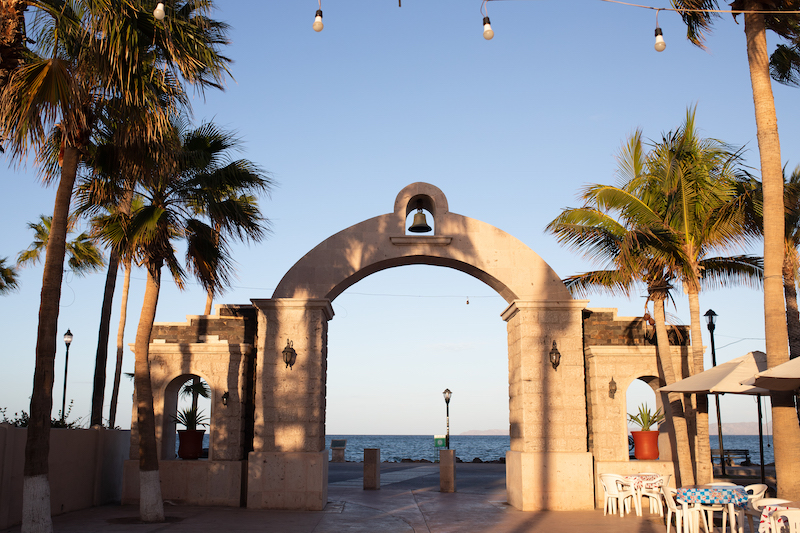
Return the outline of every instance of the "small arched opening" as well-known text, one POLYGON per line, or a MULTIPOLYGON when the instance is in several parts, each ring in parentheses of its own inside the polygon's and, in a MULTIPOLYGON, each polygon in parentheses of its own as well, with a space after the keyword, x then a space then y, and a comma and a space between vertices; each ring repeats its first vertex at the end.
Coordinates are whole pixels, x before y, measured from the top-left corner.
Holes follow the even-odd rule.
POLYGON ((211 403, 212 391, 205 379, 199 375, 186 373, 171 380, 165 389, 164 396, 163 436, 161 458, 167 460, 176 459, 179 443, 177 431, 187 425, 178 422, 184 420, 192 423, 192 416, 197 423, 197 430, 206 430, 207 435, 203 439, 205 453, 202 458, 207 459, 211 454, 209 436, 213 430, 212 423, 211 403))

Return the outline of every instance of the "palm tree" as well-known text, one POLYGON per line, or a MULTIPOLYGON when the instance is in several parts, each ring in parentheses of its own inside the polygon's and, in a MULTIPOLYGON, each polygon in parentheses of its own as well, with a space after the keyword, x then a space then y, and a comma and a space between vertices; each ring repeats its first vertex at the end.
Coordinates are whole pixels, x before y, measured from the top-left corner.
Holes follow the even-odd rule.
POLYGON ((786 317, 788 332, 790 352, 790 358, 800 357, 800 311, 798 311, 797 291, 798 273, 800 266, 800 256, 797 251, 800 246, 800 166, 798 166, 786 180, 784 191, 785 204, 786 208, 785 215, 785 252, 783 268, 783 277, 784 295, 786 303, 786 317))
MULTIPOLYGON (((13 57, 23 57, 25 61, 13 68, 6 82, 0 86, 0 138, 16 162, 26 158, 29 147, 42 149, 50 131, 54 129, 60 145, 59 156, 60 169, 46 179, 58 179, 51 231, 44 267, 37 337, 36 360, 26 452, 23 488, 23 530, 51 531, 48 473, 50 407, 52 403, 52 382, 61 284, 69 207, 78 167, 85 154, 98 116, 105 113, 120 117, 135 115, 142 118, 141 126, 129 139, 159 139, 168 127, 170 114, 188 102, 182 81, 194 84, 202 91, 207 86, 219 87, 228 61, 217 49, 226 42, 226 26, 207 17, 213 6, 211 0, 180 1, 170 2, 170 17, 158 25, 150 13, 152 3, 141 0, 122 0, 115 2, 92 0, 18 2, 7 0, 2 7, 24 8, 28 4, 35 9, 32 18, 38 30, 33 41, 23 39, 24 24, 19 24, 13 42, 34 45, 13 57), (146 108, 148 113, 132 113, 146 108)), ((4 23, 10 18, 6 10, 0 14, 4 23)))
POLYGON ((160 291, 162 266, 167 265, 179 289, 185 286, 186 272, 175 255, 172 241, 180 237, 187 241, 186 261, 188 269, 204 287, 218 290, 228 282, 233 264, 226 245, 231 238, 259 240, 264 236, 265 222, 253 201, 246 204, 230 201, 227 194, 234 190, 243 196, 269 190, 270 183, 258 169, 245 173, 238 172, 206 173, 198 170, 196 163, 203 158, 185 142, 193 138, 193 133, 177 132, 174 152, 177 156, 174 165, 165 164, 154 170, 152 174, 140 177, 138 189, 145 205, 131 213, 130 218, 117 214, 109 215, 104 222, 103 238, 113 247, 131 251, 136 261, 148 269, 144 300, 135 341, 135 385, 139 441, 141 504, 152 516, 163 515, 163 505, 160 496, 154 410, 149 368, 149 343, 160 291), (218 222, 221 230, 217 233, 206 221, 218 222))
MULTIPOLYGON (((647 283, 649 299, 653 300, 662 377, 669 384, 681 374, 673 372, 662 354, 668 352, 668 343, 662 346, 667 329, 663 324, 664 302, 669 296, 673 283, 680 282, 690 295, 690 310, 693 314, 692 345, 696 362, 689 365, 690 374, 702 368, 702 343, 699 339, 699 301, 697 297, 701 286, 723 286, 736 281, 748 282, 760 275, 760 260, 749 256, 706 258, 708 247, 722 247, 742 238, 743 230, 741 203, 741 181, 731 171, 735 156, 713 142, 699 142, 694 133, 693 112, 689 112, 685 123, 677 132, 668 134, 645 156, 639 131, 628 140, 619 158, 622 183, 620 187, 597 185, 587 187, 581 195, 586 204, 583 208, 567 209, 546 228, 557 235, 560 242, 584 251, 591 258, 606 261, 613 269, 574 276, 566 281, 571 290, 583 292, 595 288, 628 294, 634 280, 647 283)), ((709 475, 710 465, 707 430, 707 411, 695 424, 702 440, 701 426, 706 426, 705 440, 695 451, 695 472, 690 471, 689 443, 683 411, 691 412, 689 406, 682 407, 670 398, 671 411, 679 413, 674 423, 682 484, 699 477, 699 482, 709 475)))
MULTIPOLYGON (((769 30, 794 43, 798 36, 798 14, 762 13, 758 11, 790 11, 796 9, 796 2, 789 0, 735 0, 730 5, 733 10, 744 10, 744 29, 754 103, 763 190, 764 236, 764 302, 766 349, 769 368, 789 360, 788 336, 782 278, 784 258, 783 178, 780 145, 775 107, 770 75, 770 60, 765 33, 769 30)), ((800 426, 796 423, 793 394, 781 392, 772 392, 773 435, 778 493, 780 497, 800 494, 800 426)), ((685 11, 695 9, 706 10, 717 9, 717 0, 672 0, 687 25, 687 35, 691 42, 702 47, 705 36, 718 14, 710 11, 685 11)))
MULTIPOLYGON (((663 135, 661 141, 655 144, 647 162, 648 171, 626 184, 626 188, 639 198, 653 196, 664 224, 673 235, 661 243, 660 249, 666 253, 689 299, 692 353, 690 359, 690 375, 703 371, 703 351, 699 298, 700 286, 722 286, 735 282, 760 282, 761 260, 750 256, 708 258, 709 249, 729 251, 734 247, 755 239, 759 235, 752 227, 748 209, 757 191, 748 176, 737 171, 741 154, 718 140, 698 138, 695 128, 695 108, 687 110, 685 121, 676 131, 663 135)), ((713 479, 708 432, 708 395, 696 395, 694 408, 689 409, 689 418, 697 437, 695 449, 696 482, 709 483, 713 479)))
POLYGON ((0 294, 5 294, 14 290, 18 287, 17 272, 13 266, 7 266, 6 262, 9 258, 0 258, 0 294))
MULTIPOLYGON (((100 251, 95 245, 91 237, 86 232, 82 232, 76 237, 66 243, 66 248, 69 258, 67 263, 72 272, 79 276, 98 271, 105 265, 105 261, 100 251)), ((38 223, 29 222, 28 227, 34 231, 34 240, 30 247, 19 253, 17 264, 21 266, 30 264, 35 265, 40 261, 47 247, 50 236, 52 224, 52 216, 41 215, 38 223)), ((68 218, 67 234, 74 232, 77 221, 77 217, 73 215, 68 218)))

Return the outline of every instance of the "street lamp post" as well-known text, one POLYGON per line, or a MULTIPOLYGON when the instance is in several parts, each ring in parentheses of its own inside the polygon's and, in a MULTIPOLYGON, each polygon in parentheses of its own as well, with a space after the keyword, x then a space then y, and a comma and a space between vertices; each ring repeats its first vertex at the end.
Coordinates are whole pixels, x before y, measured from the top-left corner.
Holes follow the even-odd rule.
POLYGON ((452 393, 449 389, 445 389, 443 393, 446 405, 446 438, 445 442, 447 451, 450 449, 449 440, 450 435, 449 420, 449 404, 451 397, 452 393))
MULTIPOLYGON (((718 439, 720 452, 721 468, 721 475, 726 476, 723 438, 721 424, 721 419, 719 399, 719 394, 714 393, 715 398, 718 433, 718 439)), ((712 362, 712 366, 716 367, 715 345, 714 334, 715 328, 716 314, 713 310, 709 309, 705 314, 708 329, 710 333, 711 348, 712 362)))
POLYGON ((69 350, 73 337, 69 328, 64 335, 64 341, 66 346, 65 369, 63 392, 62 398, 61 421, 63 425, 65 418, 65 406, 67 383, 68 360, 69 354, 69 350))

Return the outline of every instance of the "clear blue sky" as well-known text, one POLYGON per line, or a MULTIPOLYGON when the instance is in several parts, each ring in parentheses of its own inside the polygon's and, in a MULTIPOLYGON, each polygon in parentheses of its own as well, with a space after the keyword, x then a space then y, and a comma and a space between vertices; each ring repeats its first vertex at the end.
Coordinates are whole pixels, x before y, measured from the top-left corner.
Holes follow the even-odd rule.
MULTIPOLYGON (((245 141, 245 156, 269 170, 279 186, 260 206, 273 223, 274 235, 261 245, 235 247, 239 278, 220 302, 249 303, 250 298, 268 298, 285 272, 304 254, 332 234, 368 218, 390 212, 397 192, 410 183, 423 180, 439 187, 448 198, 451 211, 490 223, 527 243, 563 277, 592 268, 590 264, 555 243, 542 229, 566 206, 577 206, 576 193, 586 183, 614 183, 615 155, 624 139, 638 127, 652 140, 682 124, 687 107, 697 105, 697 123, 703 135, 746 146, 749 164, 758 167, 757 141, 743 27, 724 14, 702 51, 686 42, 680 16, 666 10, 658 16, 668 47, 663 53, 654 52, 655 11, 593 0, 529 0, 489 2, 495 39, 484 41, 479 0, 404 0, 336 0, 323 0, 325 30, 312 32, 316 1, 219 1, 216 16, 232 25, 227 55, 235 60, 226 92, 210 92, 194 101, 195 123, 211 119, 238 132, 245 141)), ((451 432, 508 427, 506 331, 500 316, 507 304, 488 287, 463 273, 419 265, 382 271, 354 285, 333 302, 335 318, 330 322, 327 433, 443 434, 444 430, 443 389, 451 388, 451 432)), ((12 412, 29 407, 42 270, 40 265, 23 270, 20 291, 0 299, 0 332, 3 338, 0 404, 12 412)), ((65 274, 58 332, 73 331, 67 397, 76 401, 72 416, 88 416, 104 275, 79 278, 65 274)), ((756 290, 738 289, 703 293, 700 309, 713 308, 719 316, 716 339, 718 363, 764 347, 762 294, 756 290)), ((26 223, 52 211, 55 189, 40 186, 36 167, 10 168, 5 158, 0 168, 6 198, 0 217, 4 229, 0 257, 14 256, 32 241, 26 223)), ((800 161, 796 102, 799 90, 774 85, 784 161, 792 168, 800 161)), ((156 320, 183 322, 185 315, 202 313, 205 295, 196 285, 181 293, 165 281, 156 320)), ((126 343, 132 343, 142 299, 144 272, 134 271, 126 343)), ((755 403, 749 398, 724 400, 723 421, 755 420, 755 403)), ((618 307, 621 315, 641 316, 645 299, 595 297, 589 307, 618 307)), ((54 389, 54 414, 61 406, 64 345, 59 342, 54 389)), ((118 422, 129 425, 132 384, 124 379, 118 422)), ((671 312, 679 323, 689 323, 688 303, 680 293, 671 312)), ((113 364, 109 364, 106 406, 110 395, 113 364)), ((125 371, 133 371, 132 352, 127 351, 125 371)), ((653 7, 668 7, 667 0, 656 0, 653 7)), ((112 324, 118 320, 118 297, 112 324)))

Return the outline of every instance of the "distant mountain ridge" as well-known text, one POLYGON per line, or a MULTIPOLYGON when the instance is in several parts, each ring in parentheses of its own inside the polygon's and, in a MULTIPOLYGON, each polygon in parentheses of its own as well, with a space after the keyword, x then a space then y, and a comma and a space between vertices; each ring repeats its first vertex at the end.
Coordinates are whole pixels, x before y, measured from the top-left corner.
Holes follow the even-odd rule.
MULTIPOLYGON (((722 425, 723 435, 758 435, 759 433, 758 422, 747 422, 725 423, 723 421, 722 425)), ((772 427, 771 423, 765 423, 763 427, 763 431, 765 435, 772 434, 772 427)), ((717 435, 717 424, 712 422, 709 426, 709 433, 712 435, 717 435)))
MULTIPOLYGON (((723 435, 758 435, 758 422, 734 422, 732 423, 722 423, 723 435)), ((470 430, 460 433, 461 436, 473 436, 477 435, 492 436, 498 436, 509 435, 509 429, 491 429, 487 430, 470 430)), ((709 427, 709 432, 712 436, 717 434, 717 425, 713 422, 709 427)), ((765 435, 771 434, 771 423, 765 423, 763 431, 765 435)))
POLYGON ((509 429, 491 429, 489 430, 469 430, 461 433, 458 435, 465 436, 475 435, 492 436, 500 436, 509 435, 509 429))

